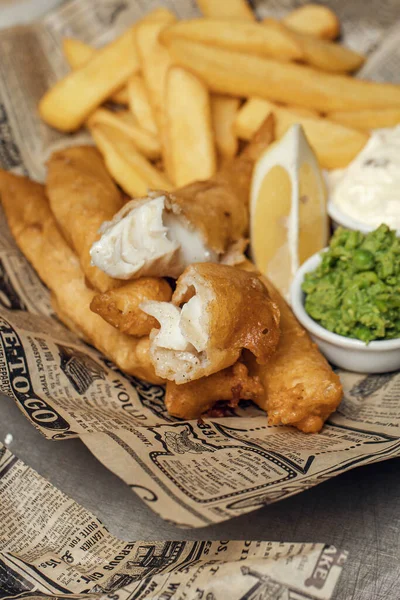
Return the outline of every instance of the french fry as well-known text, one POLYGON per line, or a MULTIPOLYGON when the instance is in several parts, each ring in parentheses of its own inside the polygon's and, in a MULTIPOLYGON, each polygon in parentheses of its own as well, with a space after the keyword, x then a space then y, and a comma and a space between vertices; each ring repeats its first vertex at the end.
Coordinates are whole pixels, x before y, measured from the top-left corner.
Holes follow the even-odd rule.
POLYGON ((235 131, 241 139, 250 139, 268 114, 274 113, 276 121, 276 138, 280 138, 284 135, 291 125, 297 123, 301 124, 311 145, 316 153, 320 164, 323 168, 330 169, 345 168, 360 151, 368 140, 368 135, 362 132, 319 117, 302 116, 298 112, 294 112, 265 100, 257 99, 250 99, 239 111, 235 121, 235 131))
POLYGON ((134 281, 127 282, 122 286, 116 289, 100 294, 95 295, 90 306, 91 310, 101 316, 104 320, 123 333, 139 337, 150 334, 151 330, 158 327, 158 321, 153 317, 147 314, 140 309, 140 303, 148 301, 170 302, 172 295, 172 291, 166 280, 161 278, 149 277, 142 277, 134 281))
POLYGON ((190 70, 201 78, 212 92, 231 95, 253 96, 290 104, 295 98, 296 104, 323 112, 380 108, 400 108, 400 85, 367 81, 316 70, 311 67, 292 63, 283 63, 268 58, 236 52, 179 39, 168 41, 169 51, 175 63, 190 70))
MULTIPOLYGON (((78 69, 88 62, 98 51, 97 49, 77 39, 71 38, 65 38, 63 41, 63 52, 71 69, 78 69)), ((140 19, 139 23, 154 21, 163 21, 170 22, 171 14, 169 10, 163 7, 158 7, 140 19)), ((124 86, 112 94, 110 98, 113 102, 124 105, 129 105, 129 96, 126 86, 124 86)))
POLYGON ((317 117, 321 116, 320 115, 316 110, 299 106, 298 106, 294 104, 290 104, 290 105, 285 106, 285 108, 302 116, 317 117))
POLYGON ((143 78, 140 74, 135 74, 129 79, 127 89, 130 110, 138 123, 144 129, 157 136, 158 131, 157 127, 149 100, 145 84, 143 78))
POLYGON ((295 32, 295 40, 300 44, 304 53, 304 61, 310 65, 324 71, 335 73, 340 73, 353 72, 359 69, 365 61, 364 56, 350 49, 336 43, 327 40, 323 40, 304 34, 295 32))
POLYGON ((82 333, 87 340, 125 372, 157 384, 161 381, 155 374, 148 355, 149 342, 148 338, 135 338, 122 334, 91 311, 89 307, 95 292, 86 285, 84 275, 76 256, 61 234, 49 206, 43 186, 24 178, 0 170, 0 196, 10 229, 18 246, 37 272, 41 279, 55 296, 58 309, 66 321, 72 324, 74 329, 82 333))
POLYGON ((306 4, 289 12, 282 20, 283 23, 295 31, 313 36, 322 39, 333 40, 337 38, 340 32, 340 23, 338 18, 334 12, 326 6, 314 4, 306 4))
POLYGON ((108 125, 98 124, 89 127, 96 144, 103 156, 110 173, 115 180, 130 197, 140 197, 146 195, 148 189, 156 189, 171 190, 172 186, 164 174, 158 170, 142 155, 138 151, 133 141, 126 134, 108 125))
POLYGON ((135 121, 133 116, 130 111, 125 111, 116 113, 106 109, 100 108, 93 113, 89 119, 90 126, 98 124, 104 124, 123 132, 127 136, 132 139, 138 150, 145 156, 151 159, 156 159, 160 157, 161 153, 161 146, 156 136, 145 129, 139 127, 135 121))
POLYGON ((141 23, 137 28, 136 37, 136 41, 140 63, 142 73, 157 124, 161 124, 163 120, 163 110, 165 91, 165 83, 167 73, 172 64, 169 54, 165 47, 159 41, 159 35, 166 26, 170 25, 176 21, 175 16, 171 13, 168 21, 152 22, 141 23))
POLYGON ((240 99, 228 96, 213 95, 211 98, 211 107, 212 121, 214 132, 216 148, 221 158, 226 159, 232 158, 237 154, 238 148, 238 140, 234 128, 234 121, 240 105, 240 99))
POLYGON ((179 188, 194 181, 210 179, 216 171, 216 157, 212 125, 210 99, 208 91, 204 84, 193 74, 178 67, 172 67, 168 73, 166 85, 166 117, 167 137, 169 144, 168 153, 170 158, 174 176, 174 182, 179 188))
POLYGON ((327 116, 330 120, 340 123, 344 125, 365 131, 369 131, 374 129, 395 127, 396 125, 400 124, 400 108, 398 109, 364 110, 358 111, 345 111, 328 113, 327 116))
POLYGON ((167 8, 162 6, 151 10, 150 12, 145 15, 140 19, 139 23, 152 22, 154 21, 168 23, 166 24, 173 22, 173 20, 176 20, 176 16, 167 8))
POLYGON ((112 94, 110 98, 111 101, 121 105, 128 106, 129 102, 129 97, 127 87, 125 84, 124 86, 112 94))
POLYGON ((134 39, 134 30, 131 26, 127 31, 114 41, 100 50, 82 67, 70 73, 58 82, 44 95, 39 104, 39 112, 43 120, 48 124, 62 131, 69 132, 79 128, 93 111, 123 85, 125 84, 130 75, 139 70, 139 64, 134 39))
POLYGON ((160 40, 165 43, 177 39, 183 39, 209 45, 252 54, 269 56, 281 61, 298 60, 304 58, 303 43, 296 40, 296 35, 277 21, 268 26, 263 24, 244 21, 232 21, 212 19, 192 19, 194 20, 181 21, 164 29, 160 34, 160 40))
MULTIPOLYGON (((71 69, 75 70, 81 67, 85 64, 96 54, 97 50, 89 45, 77 39, 71 38, 64 38, 62 43, 63 47, 63 52, 71 69)), ((118 90, 111 95, 110 100, 116 103, 124 105, 128 105, 128 98, 126 86, 124 86, 119 90, 118 90)))
POLYGON ((72 38, 64 38, 62 41, 62 46, 63 52, 68 64, 72 70, 78 69, 87 63, 92 58, 96 55, 97 49, 85 43, 78 39, 72 38))
POLYGON ((170 25, 176 21, 176 17, 170 12, 162 22, 150 23, 144 23, 137 27, 136 34, 136 42, 140 63, 142 73, 156 124, 160 134, 164 164, 169 177, 173 182, 173 172, 168 154, 168 143, 166 137, 164 106, 165 90, 167 73, 172 64, 168 50, 159 41, 159 35, 166 25, 170 25))
POLYGON ((263 20, 263 25, 271 36, 275 32, 280 32, 292 38, 295 43, 302 54, 302 61, 312 66, 327 72, 340 73, 352 72, 360 68, 365 60, 364 56, 352 50, 328 40, 323 40, 309 35, 296 32, 285 26, 283 23, 271 18, 268 18, 263 20))
POLYGON ((242 20, 255 21, 256 17, 249 6, 246 0, 196 0, 199 8, 205 17, 211 18, 232 19, 238 19, 242 20))

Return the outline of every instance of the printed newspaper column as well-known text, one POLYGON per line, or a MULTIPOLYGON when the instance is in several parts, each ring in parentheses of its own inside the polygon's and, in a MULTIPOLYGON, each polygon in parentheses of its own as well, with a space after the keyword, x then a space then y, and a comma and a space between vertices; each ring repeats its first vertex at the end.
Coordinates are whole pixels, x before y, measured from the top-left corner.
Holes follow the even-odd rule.
POLYGON ((272 542, 235 541, 167 542, 125 542, 112 536, 97 518, 58 490, 4 447, 0 446, 0 589, 5 597, 44 595, 49 598, 72 594, 82 598, 90 594, 109 594, 118 590, 118 599, 139 598, 143 599, 175 598, 247 600, 261 598, 281 599, 285 598, 330 600, 347 557, 347 552, 322 544, 295 544, 272 542))

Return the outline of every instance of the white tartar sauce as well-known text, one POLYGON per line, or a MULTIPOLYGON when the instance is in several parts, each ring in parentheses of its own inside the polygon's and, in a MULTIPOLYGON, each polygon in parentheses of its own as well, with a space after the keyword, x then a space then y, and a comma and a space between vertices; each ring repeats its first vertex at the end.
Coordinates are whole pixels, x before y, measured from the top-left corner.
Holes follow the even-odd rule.
POLYGON ((367 144, 346 169, 332 171, 327 174, 330 201, 340 209, 346 215, 364 224, 374 228, 383 223, 394 229, 400 229, 400 125, 393 128, 374 130, 367 144))

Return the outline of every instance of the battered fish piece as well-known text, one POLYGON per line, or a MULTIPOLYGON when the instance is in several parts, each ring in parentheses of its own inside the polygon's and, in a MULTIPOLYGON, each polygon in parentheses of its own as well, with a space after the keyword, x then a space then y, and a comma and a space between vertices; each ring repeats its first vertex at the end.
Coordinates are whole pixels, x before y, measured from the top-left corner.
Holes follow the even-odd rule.
POLYGON ((109 223, 103 225, 100 239, 93 244, 91 251, 93 264, 113 278, 132 279, 141 276, 179 277, 188 265, 199 262, 219 262, 227 251, 247 234, 249 222, 248 205, 252 172, 255 162, 273 140, 274 128, 273 116, 270 115, 240 156, 225 163, 224 167, 210 180, 192 183, 172 193, 162 192, 153 192, 143 199, 130 201, 109 223))
POLYGON ((175 382, 179 385, 215 373, 232 365, 239 359, 243 349, 248 349, 255 357, 258 364, 265 364, 273 354, 279 341, 279 309, 271 299, 265 287, 254 274, 248 273, 231 266, 208 263, 199 263, 188 267, 177 281, 176 289, 172 297, 172 303, 162 302, 145 302, 140 305, 144 312, 156 318, 160 324, 160 330, 153 330, 150 336, 151 343, 150 352, 156 373, 161 377, 175 382))
POLYGON ((156 376, 149 357, 149 341, 148 337, 137 339, 121 333, 90 310, 90 304, 96 292, 86 286, 84 274, 78 259, 61 234, 49 206, 43 186, 28 179, 16 176, 0 170, 0 195, 10 229, 20 249, 35 269, 42 280, 53 294, 60 316, 82 334, 87 340, 125 372, 153 383, 161 383, 160 378, 156 376))
POLYGON ((166 387, 165 403, 169 414, 179 418, 187 420, 199 418, 203 414, 212 409, 217 402, 226 401, 230 407, 235 407, 240 400, 250 400, 257 401, 264 393, 263 387, 258 377, 249 375, 247 367, 242 362, 238 362, 232 366, 207 377, 181 385, 168 381, 166 387))
MULTIPOLYGON (((306 433, 321 431, 325 421, 336 409, 342 400, 343 392, 339 377, 334 372, 306 331, 297 320, 289 306, 273 285, 265 277, 260 276, 272 299, 279 308, 281 336, 276 351, 271 357, 267 365, 252 364, 249 372, 260 377, 266 393, 255 400, 260 407, 267 412, 269 425, 291 425, 306 433)), ((247 261, 242 267, 254 272, 256 267, 247 261)))
POLYGON ((79 258, 83 271, 89 282, 96 290, 103 292, 120 284, 95 267, 91 265, 90 248, 95 240, 99 237, 98 230, 103 222, 112 218, 123 205, 123 200, 121 194, 108 173, 101 155, 93 146, 77 146, 54 152, 47 163, 48 171, 46 189, 52 211, 59 226, 64 236, 79 258))
POLYGON ((60 307, 57 299, 53 292, 51 292, 50 297, 51 305, 57 318, 70 330, 78 337, 87 343, 91 343, 84 335, 82 331, 70 317, 62 311, 60 307))
POLYGON ((172 296, 172 292, 171 288, 165 280, 160 278, 143 278, 127 283, 121 287, 99 294, 95 295, 90 305, 91 310, 99 315, 114 327, 123 333, 139 337, 149 335, 151 330, 158 327, 158 323, 156 319, 148 315, 141 310, 139 306, 143 301, 160 301, 169 302, 172 296))

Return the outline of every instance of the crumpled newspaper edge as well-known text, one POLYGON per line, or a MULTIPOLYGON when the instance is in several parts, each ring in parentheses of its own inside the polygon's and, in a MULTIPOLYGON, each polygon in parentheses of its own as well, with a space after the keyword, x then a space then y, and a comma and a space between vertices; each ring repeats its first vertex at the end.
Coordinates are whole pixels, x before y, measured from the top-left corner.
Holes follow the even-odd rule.
POLYGON ((264 597, 278 600, 284 597, 308 600, 313 599, 328 600, 332 597, 348 553, 325 544, 242 541, 165 541, 161 542, 147 541, 126 542, 113 537, 97 518, 49 483, 0 444, 0 584, 1 598, 46 596, 53 599, 70 596, 84 599, 96 595, 100 600, 135 599, 150 600, 191 598, 195 600, 247 600, 264 597))

